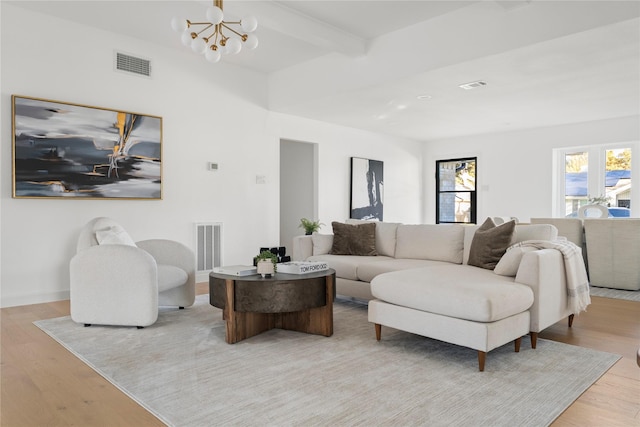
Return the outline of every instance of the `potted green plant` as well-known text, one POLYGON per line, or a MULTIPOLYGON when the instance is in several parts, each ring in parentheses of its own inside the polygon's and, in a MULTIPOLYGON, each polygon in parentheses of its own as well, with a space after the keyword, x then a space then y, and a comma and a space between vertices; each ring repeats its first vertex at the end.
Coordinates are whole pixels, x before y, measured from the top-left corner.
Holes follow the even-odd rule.
POLYGON ((318 221, 312 221, 306 218, 301 218, 301 222, 299 226, 299 227, 304 229, 305 231, 305 235, 310 235, 314 232, 318 231, 323 224, 318 221))
POLYGON ((277 270, 277 256, 270 251, 266 250, 260 253, 256 258, 257 273, 261 274, 263 278, 273 275, 277 270))

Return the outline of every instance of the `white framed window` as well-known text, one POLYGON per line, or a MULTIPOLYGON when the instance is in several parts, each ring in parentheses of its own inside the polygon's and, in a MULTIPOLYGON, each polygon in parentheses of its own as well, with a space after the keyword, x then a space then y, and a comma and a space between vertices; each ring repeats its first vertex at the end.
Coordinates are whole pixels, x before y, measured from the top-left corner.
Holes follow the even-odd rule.
POLYGON ((553 207, 554 217, 577 217, 580 207, 594 203, 606 206, 610 217, 640 217, 640 143, 636 141, 627 143, 604 144, 554 149, 554 186, 553 207))

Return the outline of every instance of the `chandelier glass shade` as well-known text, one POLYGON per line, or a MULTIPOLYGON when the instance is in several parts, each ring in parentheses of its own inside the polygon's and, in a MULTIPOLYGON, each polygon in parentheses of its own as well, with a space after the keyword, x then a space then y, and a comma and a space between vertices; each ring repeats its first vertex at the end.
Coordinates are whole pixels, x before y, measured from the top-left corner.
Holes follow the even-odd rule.
POLYGON ((214 5, 207 8, 206 15, 207 21, 193 22, 187 19, 173 17, 171 22, 172 28, 177 32, 181 33, 181 40, 184 45, 191 48, 196 54, 203 54, 208 61, 214 63, 220 61, 223 54, 238 54, 244 46, 249 49, 255 49, 258 45, 258 39, 253 32, 257 29, 258 23, 256 18, 250 15, 243 18, 239 21, 224 21, 223 0, 214 0, 214 5))

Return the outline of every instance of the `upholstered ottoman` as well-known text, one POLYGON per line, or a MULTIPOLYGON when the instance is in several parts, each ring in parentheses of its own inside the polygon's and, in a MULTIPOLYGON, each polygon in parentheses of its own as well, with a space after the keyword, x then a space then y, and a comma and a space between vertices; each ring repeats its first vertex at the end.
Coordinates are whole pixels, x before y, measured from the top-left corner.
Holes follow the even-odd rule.
POLYGON ((372 294, 376 299, 369 302, 368 319, 375 324, 376 338, 380 341, 382 325, 478 350, 479 371, 483 371, 487 352, 513 340, 518 353, 522 336, 528 334, 530 327, 530 308, 534 301, 533 291, 526 285, 515 283, 513 278, 497 275, 493 271, 466 265, 441 265, 386 273, 376 276, 371 282, 372 294))

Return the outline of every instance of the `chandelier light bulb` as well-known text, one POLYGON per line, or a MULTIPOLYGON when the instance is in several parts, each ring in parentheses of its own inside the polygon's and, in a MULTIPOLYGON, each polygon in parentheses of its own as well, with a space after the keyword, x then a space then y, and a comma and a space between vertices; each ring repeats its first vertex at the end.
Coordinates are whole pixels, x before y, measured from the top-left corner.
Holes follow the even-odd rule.
POLYGON ((205 51, 207 46, 205 41, 203 39, 199 38, 195 38, 191 43, 191 47, 194 52, 200 54, 204 54, 205 51))
POLYGON ((188 28, 186 19, 174 17, 171 21, 171 25, 174 31, 179 32, 183 32, 183 31, 188 28))
POLYGON ((223 18, 223 10, 216 6, 211 6, 207 8, 206 15, 208 21, 213 24, 216 25, 222 22, 223 18))
POLYGON ((230 38, 229 40, 228 38, 226 45, 227 53, 232 54, 236 54, 240 52, 242 48, 242 42, 237 38, 230 38))
POLYGON ((249 34, 246 39, 245 44, 245 46, 249 49, 253 50, 254 49, 258 46, 258 40, 257 36, 254 35, 256 34, 249 34))
POLYGON ((258 25, 258 21, 257 20, 254 16, 250 15, 241 19, 241 26, 244 32, 250 33, 256 30, 258 25))
POLYGON ((205 56, 206 60, 212 63, 216 63, 220 61, 221 57, 221 53, 217 50, 207 49, 205 53, 205 56))
POLYGON ((182 44, 185 46, 190 47, 192 42, 191 32, 187 29, 182 33, 181 38, 182 44))

